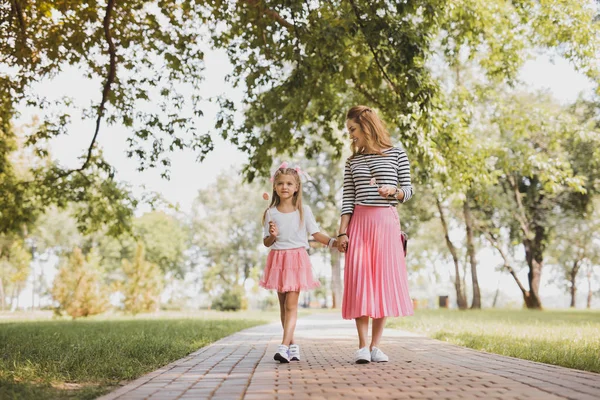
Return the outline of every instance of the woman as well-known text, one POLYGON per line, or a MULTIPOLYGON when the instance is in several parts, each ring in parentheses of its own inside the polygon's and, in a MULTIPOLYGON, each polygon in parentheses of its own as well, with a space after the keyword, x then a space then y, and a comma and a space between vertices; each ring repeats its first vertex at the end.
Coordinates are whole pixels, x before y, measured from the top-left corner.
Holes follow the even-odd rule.
POLYGON ((412 303, 408 292, 407 275, 401 238, 400 222, 395 205, 409 200, 413 194, 410 177, 410 169, 405 150, 392 145, 389 133, 375 111, 365 106, 355 106, 347 112, 346 125, 351 139, 352 155, 345 164, 342 213, 337 245, 341 252, 345 252, 344 291, 342 313, 343 319, 355 319, 359 341, 359 348, 355 354, 355 363, 385 362, 390 359, 378 348, 387 316, 405 316, 413 314, 412 303), (369 318, 373 318, 371 341, 367 347, 369 318))

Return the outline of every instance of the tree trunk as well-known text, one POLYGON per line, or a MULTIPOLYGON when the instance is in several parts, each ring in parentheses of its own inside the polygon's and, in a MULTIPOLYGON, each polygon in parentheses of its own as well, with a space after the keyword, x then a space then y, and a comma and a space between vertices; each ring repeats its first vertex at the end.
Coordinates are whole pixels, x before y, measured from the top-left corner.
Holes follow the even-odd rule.
POLYGON ((570 292, 571 299, 570 308, 575 308, 576 306, 576 295, 577 291, 576 280, 577 275, 580 268, 580 260, 575 260, 572 268, 569 274, 570 292))
POLYGON ((455 278, 454 285, 456 290, 457 296, 457 305, 459 309, 463 310, 467 308, 467 302, 461 287, 460 268, 457 254, 456 249, 449 237, 449 233, 443 210, 440 202, 437 198, 436 201, 437 207, 440 214, 440 218, 444 232, 446 244, 452 256, 455 268, 455 278))
POLYGON ((590 267, 586 274, 588 285, 588 291, 586 308, 589 309, 591 308, 592 298, 593 294, 592 289, 592 267, 590 267))
POLYGON ((331 257, 332 279, 331 283, 332 295, 332 308, 337 309, 341 307, 342 299, 342 291, 341 268, 341 255, 337 249, 332 248, 330 252, 331 257))
POLYGON ((467 198, 463 204, 463 212, 465 220, 467 239, 467 251, 469 258, 471 269, 472 287, 473 293, 471 309, 481 309, 481 297, 477 274, 477 262, 473 234, 473 220, 467 198))
POLYGON ((4 288, 2 277, 0 277, 0 306, 2 311, 4 311, 6 306, 6 302, 4 288))
POLYGON ((528 275, 529 289, 524 295, 525 306, 529 309, 537 309, 541 310, 542 308, 541 300, 539 296, 539 291, 543 261, 542 252, 535 240, 531 240, 525 239, 524 242, 525 247, 526 259, 529 269, 528 275))

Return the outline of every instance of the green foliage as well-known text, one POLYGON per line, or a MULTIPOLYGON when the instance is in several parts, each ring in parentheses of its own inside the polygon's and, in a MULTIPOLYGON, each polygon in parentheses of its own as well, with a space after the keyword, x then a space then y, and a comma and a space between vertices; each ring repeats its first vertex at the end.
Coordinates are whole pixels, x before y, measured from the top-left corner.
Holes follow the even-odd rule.
POLYGON ((75 247, 68 260, 59 270, 58 274, 55 279, 51 292, 53 298, 58 305, 55 310, 60 314, 64 312, 73 318, 84 317, 101 313, 107 310, 108 306, 108 296, 107 289, 102 283, 98 256, 94 251, 86 256, 83 255, 81 249, 75 247))
POLYGON ((118 279, 122 259, 133 259, 135 254, 138 241, 143 244, 146 250, 146 258, 149 262, 157 265, 164 275, 170 273, 179 278, 183 277, 186 270, 188 259, 185 253, 189 247, 189 233, 181 220, 176 216, 168 214, 162 211, 152 211, 134 219, 132 223, 132 232, 115 237, 110 236, 100 232, 90 237, 90 241, 97 245, 102 256, 102 261, 111 276, 110 280, 118 279))
POLYGON ((246 299, 243 287, 237 286, 232 288, 228 288, 220 295, 212 301, 211 308, 216 310, 223 311, 237 311, 247 309, 247 299, 246 299))
POLYGON ((145 255, 145 248, 142 243, 138 243, 136 249, 135 258, 131 261, 124 259, 122 262, 122 267, 125 279, 120 288, 124 296, 124 308, 128 313, 135 314, 143 312, 148 312, 157 311, 159 305, 160 297, 164 284, 164 278, 158 266, 146 260, 145 255))
POLYGON ((241 178, 234 172, 225 172, 219 175, 214 185, 200 191, 194 205, 192 220, 192 242, 197 252, 197 259, 207 267, 203 270, 203 287, 205 291, 217 294, 224 290, 244 285, 247 279, 253 278, 256 282, 264 261, 264 255, 261 251, 262 243, 262 216, 268 204, 260 197, 264 189, 257 185, 243 184, 241 178))

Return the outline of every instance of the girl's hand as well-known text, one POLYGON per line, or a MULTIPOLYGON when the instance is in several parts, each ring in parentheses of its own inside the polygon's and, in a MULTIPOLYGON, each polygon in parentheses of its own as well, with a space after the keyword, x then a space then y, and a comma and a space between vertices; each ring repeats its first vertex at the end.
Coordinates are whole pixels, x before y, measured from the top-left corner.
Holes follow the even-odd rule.
POLYGON ((344 253, 347 251, 348 241, 348 237, 345 235, 338 238, 337 239, 337 247, 339 252, 344 253))
POLYGON ((377 189, 380 196, 387 198, 390 196, 394 195, 397 193, 397 189, 395 186, 389 185, 383 185, 377 189))
POLYGON ((269 224, 269 234, 274 237, 277 237, 279 233, 278 230, 277 226, 274 221, 270 221, 269 224))

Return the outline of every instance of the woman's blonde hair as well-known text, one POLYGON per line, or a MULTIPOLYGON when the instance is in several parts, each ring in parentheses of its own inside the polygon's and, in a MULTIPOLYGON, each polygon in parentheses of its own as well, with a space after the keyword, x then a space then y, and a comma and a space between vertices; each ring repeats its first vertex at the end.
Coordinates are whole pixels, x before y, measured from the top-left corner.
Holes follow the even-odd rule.
POLYGON ((302 183, 299 175, 296 169, 292 168, 278 168, 273 177, 273 185, 272 198, 271 202, 269 206, 263 215, 262 222, 264 224, 266 220, 266 215, 269 208, 276 207, 280 204, 281 200, 275 189, 278 179, 283 175, 289 175, 293 177, 299 189, 294 193, 292 201, 295 209, 299 211, 300 219, 301 226, 303 222, 302 190, 302 183))
POLYGON ((361 131, 364 133, 366 144, 364 148, 358 148, 353 141, 351 144, 352 155, 367 153, 374 153, 382 155, 381 149, 385 149, 393 147, 389 133, 384 123, 378 116, 374 110, 366 106, 359 105, 351 108, 346 115, 346 120, 351 120, 360 126, 361 131))

